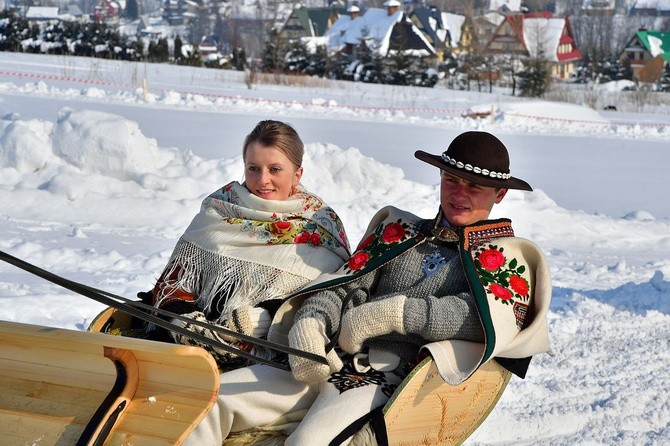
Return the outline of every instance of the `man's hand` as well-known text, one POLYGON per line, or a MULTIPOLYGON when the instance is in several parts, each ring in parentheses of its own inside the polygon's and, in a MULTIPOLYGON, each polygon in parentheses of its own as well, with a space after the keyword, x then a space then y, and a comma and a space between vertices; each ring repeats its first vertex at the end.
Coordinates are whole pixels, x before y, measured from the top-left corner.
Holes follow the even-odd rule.
POLYGON ((354 354, 360 351, 364 342, 370 338, 394 332, 405 334, 404 325, 404 313, 405 295, 397 295, 390 298, 372 302, 365 303, 346 312, 342 318, 339 344, 344 351, 354 354))
POLYGON ((331 373, 338 371, 344 366, 334 349, 326 354, 325 347, 328 339, 325 333, 325 328, 324 323, 317 319, 308 317, 299 320, 294 324, 289 333, 289 345, 293 348, 325 357, 330 365, 322 364, 299 356, 289 355, 289 361, 293 375, 296 380, 306 382, 317 382, 326 380, 331 373))

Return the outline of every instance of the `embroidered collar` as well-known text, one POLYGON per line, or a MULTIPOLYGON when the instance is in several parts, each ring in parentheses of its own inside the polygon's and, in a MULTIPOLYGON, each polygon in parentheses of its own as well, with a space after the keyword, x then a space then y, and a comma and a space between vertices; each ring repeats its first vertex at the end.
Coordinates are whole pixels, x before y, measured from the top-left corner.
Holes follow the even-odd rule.
POLYGON ((463 248, 467 250, 472 246, 477 246, 490 240, 502 237, 513 237, 514 233, 509 219, 486 220, 478 222, 472 225, 461 227, 450 226, 442 214, 441 209, 434 220, 429 221, 430 227, 424 226, 422 232, 430 239, 438 240, 449 243, 463 241, 463 248))

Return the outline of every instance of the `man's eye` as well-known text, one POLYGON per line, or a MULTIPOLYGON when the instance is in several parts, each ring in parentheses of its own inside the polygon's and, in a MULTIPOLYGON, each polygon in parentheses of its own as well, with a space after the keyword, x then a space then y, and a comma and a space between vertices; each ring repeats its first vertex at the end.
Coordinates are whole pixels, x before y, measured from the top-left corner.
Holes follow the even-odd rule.
POLYGON ((255 166, 248 166, 248 168, 246 168, 250 171, 255 172, 259 170, 259 168, 255 166))

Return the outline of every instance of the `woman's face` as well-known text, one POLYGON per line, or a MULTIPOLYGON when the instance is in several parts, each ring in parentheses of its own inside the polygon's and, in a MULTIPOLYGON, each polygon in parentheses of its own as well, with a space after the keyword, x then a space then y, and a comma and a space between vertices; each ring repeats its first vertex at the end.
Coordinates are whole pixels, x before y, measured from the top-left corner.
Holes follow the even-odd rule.
POLYGON ((303 169, 294 165, 283 152, 272 146, 266 147, 257 142, 248 145, 245 162, 245 185, 251 193, 261 198, 271 200, 286 200, 292 193, 293 189, 299 182, 302 175, 303 169))

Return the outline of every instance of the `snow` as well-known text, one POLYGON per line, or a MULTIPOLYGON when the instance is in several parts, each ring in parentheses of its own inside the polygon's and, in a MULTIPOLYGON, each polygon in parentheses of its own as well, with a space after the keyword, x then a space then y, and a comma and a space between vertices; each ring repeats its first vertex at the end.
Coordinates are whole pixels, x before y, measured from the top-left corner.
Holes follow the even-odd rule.
MULTIPOLYGON (((457 133, 467 130, 487 130, 499 136, 511 151, 512 173, 532 183, 535 192, 511 191, 491 217, 512 217, 517 235, 534 240, 548 256, 554 289, 549 319, 553 354, 534 357, 526 379, 514 378, 493 412, 466 445, 610 445, 670 445, 670 205, 667 198, 667 172, 670 135, 670 112, 649 114, 600 113, 583 106, 517 99, 501 95, 348 83, 316 83, 312 86, 245 85, 243 73, 144 64, 114 63, 100 60, 0 53, 0 234, 0 250, 75 281, 131 298, 153 286, 177 239, 195 213, 203 197, 228 181, 242 179, 241 145, 244 137, 260 119, 275 118, 293 123, 306 142, 303 183, 330 203, 343 219, 353 246, 357 244, 373 212, 389 203, 427 218, 437 211, 439 175, 435 168, 413 158, 415 148, 440 153, 457 133), (473 110, 495 111, 480 120, 463 116, 473 110)), ((0 319, 83 331, 103 306, 51 284, 7 264, 0 264, 0 319)))
POLYGON ((531 57, 536 58, 544 58, 550 61, 557 62, 558 58, 557 51, 562 33, 566 26, 566 22, 564 18, 524 18, 523 25, 524 42, 526 42, 531 57))

